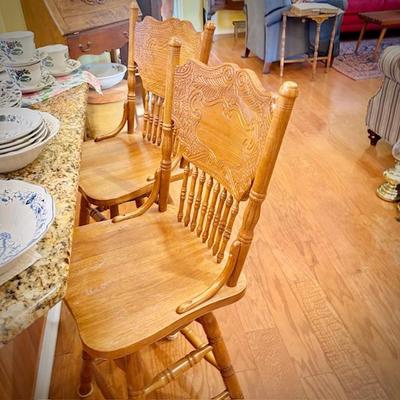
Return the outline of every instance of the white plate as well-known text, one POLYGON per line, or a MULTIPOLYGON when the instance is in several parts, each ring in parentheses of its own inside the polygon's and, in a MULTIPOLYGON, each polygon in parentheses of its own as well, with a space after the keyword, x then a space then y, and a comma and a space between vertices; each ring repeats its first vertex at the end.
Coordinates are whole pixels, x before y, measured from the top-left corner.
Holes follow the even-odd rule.
POLYGON ((32 145, 16 151, 10 154, 6 154, 0 155, 0 173, 4 173, 14 171, 22 168, 26 166, 32 162, 38 157, 40 153, 50 140, 59 132, 60 124, 59 120, 50 114, 49 113, 41 112, 41 114, 48 128, 48 132, 45 138, 41 142, 32 144, 32 145))
POLYGON ((18 107, 21 101, 22 95, 21 91, 16 83, 10 79, 5 79, 7 80, 0 81, 0 108, 18 107))
POLYGON ((60 77, 68 75, 75 71, 81 67, 81 63, 77 60, 71 59, 69 59, 66 61, 67 65, 64 71, 50 71, 49 73, 55 77, 60 77))
POLYGON ((6 143, 24 136, 39 127, 42 120, 41 114, 37 111, 27 109, 9 108, 0 109, 0 143, 6 143))
POLYGON ((37 132, 34 136, 30 137, 23 142, 9 147, 3 148, 0 149, 0 155, 5 154, 9 154, 30 146, 41 141, 45 138, 48 133, 48 129, 47 126, 43 126, 43 128, 37 132))
POLYGON ((25 87, 21 88, 22 93, 24 94, 36 92, 53 85, 55 81, 55 78, 51 75, 47 74, 43 74, 41 79, 37 85, 35 86, 25 87))
POLYGON ((27 182, 16 180, 0 180, 0 267, 4 266, 25 252, 40 240, 44 235, 53 221, 55 216, 55 205, 52 197, 45 188, 27 182))
POLYGON ((43 118, 38 128, 34 130, 28 134, 23 136, 23 137, 17 139, 9 142, 0 144, 0 150, 12 147, 19 144, 23 143, 38 135, 45 127, 44 121, 43 118))
POLYGON ((123 64, 111 63, 93 63, 89 64, 82 65, 82 69, 87 71, 93 74, 99 81, 102 89, 107 89, 119 83, 123 78, 127 69, 123 64))

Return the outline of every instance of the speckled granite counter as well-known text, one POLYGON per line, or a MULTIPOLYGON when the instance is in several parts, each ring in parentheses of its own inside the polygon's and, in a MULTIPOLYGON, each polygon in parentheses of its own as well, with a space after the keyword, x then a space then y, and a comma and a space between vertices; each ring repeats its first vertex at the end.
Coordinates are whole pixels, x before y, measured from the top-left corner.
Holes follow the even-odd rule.
POLYGON ((45 236, 38 244, 37 248, 42 258, 29 268, 0 287, 0 342, 5 343, 12 339, 34 321, 46 313, 50 308, 64 297, 68 272, 79 174, 81 145, 85 126, 85 121, 87 90, 87 85, 83 84, 47 101, 31 108, 49 112, 61 120, 61 130, 55 138, 42 152, 38 159, 23 169, 12 173, 0 175, 0 178, 17 178, 42 185, 48 189, 55 199, 56 207, 56 219, 45 236))

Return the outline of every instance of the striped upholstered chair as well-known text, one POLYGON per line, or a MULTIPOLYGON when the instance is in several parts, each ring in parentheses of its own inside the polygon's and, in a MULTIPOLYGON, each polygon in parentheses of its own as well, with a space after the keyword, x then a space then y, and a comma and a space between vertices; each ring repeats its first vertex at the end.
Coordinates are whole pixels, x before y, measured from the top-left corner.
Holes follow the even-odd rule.
POLYGON ((383 52, 379 62, 379 67, 384 75, 383 84, 379 90, 369 101, 366 118, 366 123, 368 130, 368 134, 372 145, 376 145, 377 141, 382 138, 393 146, 400 138, 400 46, 390 46, 383 52))

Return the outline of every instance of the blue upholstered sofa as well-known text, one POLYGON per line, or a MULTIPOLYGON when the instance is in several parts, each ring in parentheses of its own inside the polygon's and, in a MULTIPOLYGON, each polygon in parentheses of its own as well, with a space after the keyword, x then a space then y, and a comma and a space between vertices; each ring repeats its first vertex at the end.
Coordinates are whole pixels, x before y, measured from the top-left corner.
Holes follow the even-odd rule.
MULTIPOLYGON (((290 8, 292 3, 291 0, 245 0, 245 8, 247 24, 246 49, 244 57, 248 56, 250 51, 263 60, 264 60, 264 73, 268 73, 272 62, 280 60, 280 45, 282 18, 282 13, 290 8)), ((286 58, 301 56, 307 53, 312 55, 315 32, 315 24, 308 21, 304 22, 299 18, 289 18, 286 30, 286 45, 285 54, 286 58)), ((320 44, 319 51, 320 55, 326 55, 329 46, 329 42, 333 21, 333 19, 324 23, 321 28, 320 44)), ((338 55, 339 49, 340 30, 343 17, 342 13, 337 21, 334 51, 334 56, 338 55)), ((343 10, 347 8, 348 0, 317 0, 314 2, 328 3, 343 10)))

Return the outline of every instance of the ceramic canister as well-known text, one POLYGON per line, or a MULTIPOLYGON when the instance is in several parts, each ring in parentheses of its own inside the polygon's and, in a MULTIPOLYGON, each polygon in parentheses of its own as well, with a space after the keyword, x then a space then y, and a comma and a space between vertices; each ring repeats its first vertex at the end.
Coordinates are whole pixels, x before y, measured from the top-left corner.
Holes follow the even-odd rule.
POLYGON ((38 60, 27 63, 15 63, 6 65, 6 69, 11 78, 17 83, 20 88, 34 87, 38 85, 40 81, 42 76, 41 65, 41 60, 38 60))
POLYGON ((56 44, 54 45, 50 45, 40 48, 41 51, 47 53, 47 57, 43 61, 43 65, 51 71, 49 72, 60 72, 65 70, 67 66, 66 62, 69 59, 68 46, 61 44, 56 44))
POLYGON ((13 62, 21 62, 26 61, 30 59, 34 56, 35 50, 34 36, 33 32, 27 31, 17 31, 11 32, 0 33, 0 50, 4 57, 13 62))

